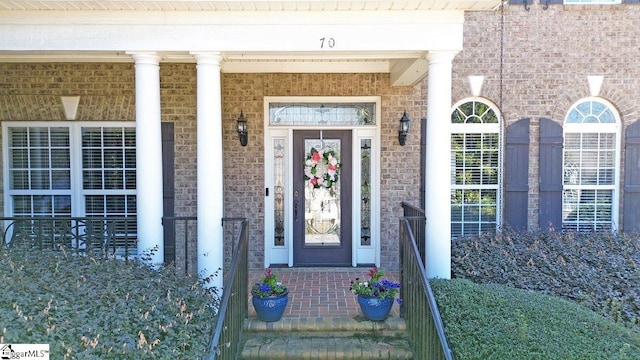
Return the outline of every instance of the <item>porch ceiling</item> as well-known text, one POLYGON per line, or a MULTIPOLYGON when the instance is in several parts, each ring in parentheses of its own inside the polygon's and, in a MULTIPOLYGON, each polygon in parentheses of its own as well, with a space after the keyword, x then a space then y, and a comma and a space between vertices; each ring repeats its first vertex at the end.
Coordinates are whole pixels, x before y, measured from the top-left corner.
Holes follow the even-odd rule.
POLYGON ((463 11, 481 11, 496 10, 502 0, 352 1, 238 0, 234 1, 182 0, 0 0, 0 32, 6 32, 6 46, 0 44, 0 62, 133 62, 130 51, 153 51, 159 53, 162 62, 196 62, 192 53, 220 49, 222 71, 229 73, 389 73, 394 86, 414 85, 426 76, 428 51, 459 51, 462 46, 463 11), (340 46, 319 48, 319 39, 324 40, 338 38, 340 46))
POLYGON ((57 10, 68 11, 77 10, 100 11, 126 11, 130 10, 139 11, 308 11, 393 10, 450 10, 473 11, 492 10, 501 4, 501 0, 437 0, 421 1, 417 0, 399 1, 390 0, 374 1, 341 1, 309 0, 305 1, 287 0, 276 1, 268 0, 241 0, 229 1, 195 0, 110 0, 106 1, 98 0, 0 0, 0 10, 22 11, 27 10, 57 10))

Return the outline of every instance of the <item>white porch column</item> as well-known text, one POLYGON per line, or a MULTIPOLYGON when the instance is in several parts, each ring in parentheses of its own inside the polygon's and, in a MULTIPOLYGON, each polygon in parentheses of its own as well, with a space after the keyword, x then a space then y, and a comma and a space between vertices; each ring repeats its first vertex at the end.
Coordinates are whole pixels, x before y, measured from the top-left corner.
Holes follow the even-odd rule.
POLYGON ((160 103, 159 57, 154 53, 130 53, 135 61, 135 91, 136 113, 136 164, 137 176, 136 180, 137 198, 137 209, 138 255, 157 246, 151 261, 152 263, 158 265, 164 263, 164 245, 162 219, 163 213, 162 150, 160 103))
POLYGON ((213 274, 220 269, 218 274, 209 285, 222 288, 223 283, 223 261, 224 249, 222 220, 223 214, 223 161, 221 95, 221 76, 220 65, 222 58, 218 53, 193 53, 197 63, 197 179, 197 261, 199 275, 206 277, 213 274))
POLYGON ((450 278, 451 268, 450 194, 451 190, 450 179, 451 175, 450 110, 451 112, 452 60, 457 52, 430 52, 427 57, 428 63, 428 84, 426 138, 427 149, 426 154, 425 194, 426 236, 426 273, 429 278, 450 278))

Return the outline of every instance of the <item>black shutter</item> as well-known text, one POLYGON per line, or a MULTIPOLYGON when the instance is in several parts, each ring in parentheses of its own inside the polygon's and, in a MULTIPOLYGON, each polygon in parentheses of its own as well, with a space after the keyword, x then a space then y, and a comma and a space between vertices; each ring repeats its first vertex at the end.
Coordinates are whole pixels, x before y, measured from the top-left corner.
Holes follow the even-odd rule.
MULTIPOLYGON (((164 217, 174 217, 175 191, 174 158, 174 123, 161 122, 162 142, 163 190, 163 209, 164 217)), ((169 264, 175 262, 175 246, 174 229, 175 225, 174 221, 163 221, 164 241, 164 258, 165 264, 169 264)))
POLYGON ((625 176, 623 200, 623 223, 624 231, 640 231, 640 139, 640 121, 636 121, 626 128, 625 151, 625 165, 624 172, 625 176))
POLYGON ((550 226, 557 230, 561 230, 562 224, 562 193, 563 187, 562 183, 563 147, 563 130, 561 125, 550 119, 540 118, 539 171, 539 225, 541 230, 547 230, 550 226))
POLYGON ((527 230, 528 206, 528 192, 529 142, 530 144, 529 133, 530 119, 521 119, 512 124, 507 128, 506 133, 505 168, 504 177, 505 181, 504 204, 504 213, 503 217, 506 224, 516 230, 527 230))

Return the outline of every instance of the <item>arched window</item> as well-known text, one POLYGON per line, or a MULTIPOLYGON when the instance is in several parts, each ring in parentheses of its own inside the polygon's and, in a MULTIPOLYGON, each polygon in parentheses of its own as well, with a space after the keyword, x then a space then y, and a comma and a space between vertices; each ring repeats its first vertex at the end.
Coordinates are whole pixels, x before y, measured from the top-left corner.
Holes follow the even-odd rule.
POLYGON ((453 238, 478 234, 482 232, 495 232, 501 224, 501 186, 502 180, 501 157, 502 153, 501 124, 499 112, 495 105, 481 98, 464 99, 454 106, 451 117, 451 230, 453 238))
POLYGON ((564 120, 562 220, 563 229, 575 231, 615 231, 617 227, 619 187, 620 132, 619 117, 613 106, 604 99, 592 97, 581 100, 572 106, 564 120))

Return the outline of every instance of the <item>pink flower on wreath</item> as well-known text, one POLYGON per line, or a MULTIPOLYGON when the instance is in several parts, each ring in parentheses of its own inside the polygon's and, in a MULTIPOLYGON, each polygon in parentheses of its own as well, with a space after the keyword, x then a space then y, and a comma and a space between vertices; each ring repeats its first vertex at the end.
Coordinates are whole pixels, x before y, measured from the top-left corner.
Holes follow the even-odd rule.
POLYGON ((317 163, 322 160, 322 153, 321 155, 319 151, 315 151, 317 152, 312 153, 312 160, 317 163))

